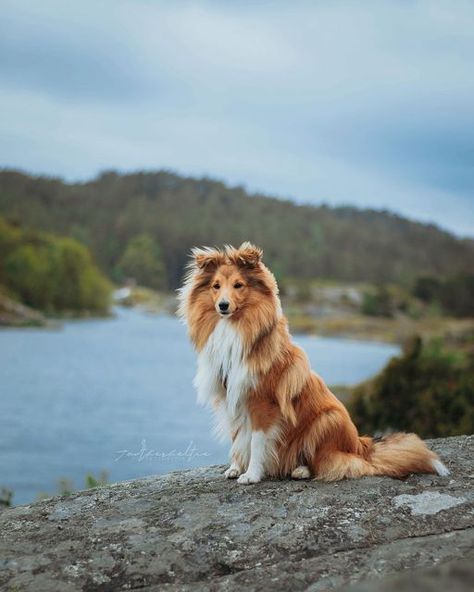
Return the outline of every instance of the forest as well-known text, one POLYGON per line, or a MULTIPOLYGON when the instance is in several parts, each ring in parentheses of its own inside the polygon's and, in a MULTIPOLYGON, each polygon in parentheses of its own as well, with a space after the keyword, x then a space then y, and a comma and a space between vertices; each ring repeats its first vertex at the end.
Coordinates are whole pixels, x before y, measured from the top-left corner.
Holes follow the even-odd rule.
POLYGON ((0 213, 9 223, 70 237, 89 248, 102 271, 115 283, 132 276, 139 284, 168 291, 179 286, 190 247, 197 245, 238 244, 249 239, 265 249, 265 259, 282 283, 287 278, 330 278, 342 281, 361 281, 378 284, 395 283, 410 289, 420 276, 438 280, 474 273, 474 240, 458 238, 432 225, 413 222, 386 211, 362 210, 351 207, 308 206, 257 194, 250 194, 242 187, 229 187, 218 181, 185 177, 166 171, 125 174, 106 172, 87 182, 67 183, 57 178, 37 177, 16 171, 2 170, 0 174, 0 213))

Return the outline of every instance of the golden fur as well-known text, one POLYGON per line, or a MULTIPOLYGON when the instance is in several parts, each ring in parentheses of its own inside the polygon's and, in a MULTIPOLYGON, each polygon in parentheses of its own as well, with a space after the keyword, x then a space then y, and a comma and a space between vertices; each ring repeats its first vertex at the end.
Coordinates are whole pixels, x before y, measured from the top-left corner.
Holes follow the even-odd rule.
MULTIPOLYGON (((224 322, 232 324, 242 340, 244 362, 255 379, 242 402, 250 419, 252 430, 266 432, 278 428, 278 435, 271 458, 267 463, 265 475, 288 476, 298 467, 307 466, 311 475, 319 479, 330 481, 367 475, 387 475, 400 478, 412 472, 435 473, 436 461, 442 466, 437 456, 414 434, 396 433, 378 441, 368 437, 360 437, 345 407, 331 392, 319 376, 311 371, 308 359, 303 350, 291 341, 287 321, 281 311, 277 285, 274 276, 262 262, 262 251, 249 243, 244 243, 240 248, 226 247, 222 250, 206 248, 193 250, 193 257, 180 296, 179 314, 186 322, 191 340, 198 353, 202 351, 221 318, 218 305, 224 294, 229 306, 229 318, 224 322)), ((220 391, 211 402, 216 408, 226 400, 226 377, 222 375, 220 391)), ((235 454, 232 460, 243 471, 247 470, 242 454, 235 454)), ((238 428, 229 433, 233 441, 238 435, 238 428)))

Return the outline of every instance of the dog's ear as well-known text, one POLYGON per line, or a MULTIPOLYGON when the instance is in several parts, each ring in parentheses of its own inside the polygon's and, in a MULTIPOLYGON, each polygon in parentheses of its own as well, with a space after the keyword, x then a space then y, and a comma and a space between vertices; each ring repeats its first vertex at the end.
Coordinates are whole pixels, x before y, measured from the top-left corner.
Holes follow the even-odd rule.
POLYGON ((195 263, 198 268, 204 270, 208 270, 217 267, 219 263, 222 258, 222 254, 218 250, 207 247, 203 248, 196 248, 192 249, 191 253, 195 263))
POLYGON ((241 244, 237 252, 238 259, 241 264, 247 267, 253 268, 258 266, 262 259, 263 255, 263 250, 247 241, 241 244))

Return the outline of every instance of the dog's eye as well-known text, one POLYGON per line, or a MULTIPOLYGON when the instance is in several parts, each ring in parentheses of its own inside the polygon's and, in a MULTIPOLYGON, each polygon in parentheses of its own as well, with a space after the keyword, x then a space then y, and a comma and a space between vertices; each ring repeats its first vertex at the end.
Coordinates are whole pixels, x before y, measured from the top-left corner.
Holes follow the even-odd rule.
POLYGON ((237 289, 239 289, 243 287, 244 286, 243 283, 239 282, 237 282, 234 284, 234 288, 237 289))
POLYGON ((219 283, 215 283, 213 286, 214 289, 216 290, 220 289, 220 285, 219 283))

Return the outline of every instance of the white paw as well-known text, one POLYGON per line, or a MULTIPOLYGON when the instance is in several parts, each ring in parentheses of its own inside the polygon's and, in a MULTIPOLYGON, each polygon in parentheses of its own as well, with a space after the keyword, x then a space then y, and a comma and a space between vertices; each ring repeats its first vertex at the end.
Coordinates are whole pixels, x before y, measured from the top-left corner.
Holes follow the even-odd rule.
POLYGON ((291 473, 291 477, 294 479, 306 479, 310 478, 311 474, 309 468, 306 466, 299 466, 291 473))
POLYGON ((246 485, 260 482, 262 477, 258 474, 252 473, 248 471, 247 472, 243 474, 238 478, 237 482, 240 484, 244 484, 246 485))
POLYGON ((236 479, 241 473, 241 472, 238 468, 234 466, 230 466, 224 473, 224 474, 227 479, 236 479))

